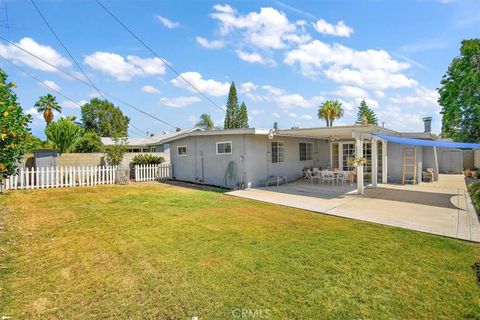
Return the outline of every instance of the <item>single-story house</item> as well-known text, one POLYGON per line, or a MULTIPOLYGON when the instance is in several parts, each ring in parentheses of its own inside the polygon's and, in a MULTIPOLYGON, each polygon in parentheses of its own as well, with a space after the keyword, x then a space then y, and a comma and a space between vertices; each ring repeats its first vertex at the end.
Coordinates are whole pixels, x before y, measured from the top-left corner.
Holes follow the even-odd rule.
POLYGON ((441 172, 461 173, 463 168, 462 151, 458 147, 473 147, 469 145, 443 141, 430 132, 431 118, 424 118, 425 132, 399 132, 389 129, 372 125, 353 125, 329 127, 278 129, 269 130, 252 128, 221 130, 193 130, 162 140, 170 145, 170 155, 173 168, 173 179, 218 186, 233 187, 240 183, 254 187, 275 176, 285 176, 289 182, 302 177, 304 167, 333 168, 348 171, 354 170, 351 160, 360 157, 366 158, 367 162, 362 171, 357 171, 358 190, 363 191, 364 178, 375 186, 379 183, 404 183, 404 165, 410 173, 409 180, 422 181, 422 171, 432 168, 436 179, 441 172))
MULTIPOLYGON (((135 153, 142 153, 167 152, 170 148, 169 144, 164 142, 164 140, 175 137, 175 136, 185 134, 194 131, 200 131, 204 129, 198 128, 189 129, 177 131, 156 133, 143 137, 128 137, 126 143, 128 147, 128 152, 135 153)), ((108 137, 102 137, 101 139, 103 144, 106 146, 110 146, 115 144, 115 142, 112 138, 108 137)))

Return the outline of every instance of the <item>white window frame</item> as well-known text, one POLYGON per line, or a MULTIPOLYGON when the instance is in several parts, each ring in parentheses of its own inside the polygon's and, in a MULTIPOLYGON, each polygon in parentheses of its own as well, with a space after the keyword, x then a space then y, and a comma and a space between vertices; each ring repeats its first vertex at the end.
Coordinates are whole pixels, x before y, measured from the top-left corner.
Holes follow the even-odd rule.
POLYGON ((285 162, 285 145, 284 141, 272 141, 270 145, 271 153, 271 160, 272 164, 281 163, 285 162), (279 149, 277 144, 277 157, 278 161, 276 162, 273 161, 273 143, 282 144, 283 152, 283 156, 280 162, 280 151, 279 153, 280 147, 279 149))
POLYGON ((177 156, 187 156, 188 154, 188 149, 186 145, 180 145, 182 146, 177 146, 177 156), (179 151, 180 148, 185 148, 185 154, 180 154, 179 151))
POLYGON ((313 142, 299 142, 299 161, 309 161, 313 161, 314 153, 314 146, 313 142), (303 160, 301 159, 301 155, 300 153, 301 151, 300 146, 301 144, 305 144, 305 159, 303 160), (310 145, 311 147, 310 159, 307 158, 307 145, 310 145))
POLYGON ((222 141, 220 142, 216 142, 216 154, 219 155, 228 155, 232 154, 233 150, 233 145, 232 141, 222 141), (218 152, 218 148, 219 144, 226 144, 229 143, 230 145, 230 152, 226 152, 220 153, 218 152))

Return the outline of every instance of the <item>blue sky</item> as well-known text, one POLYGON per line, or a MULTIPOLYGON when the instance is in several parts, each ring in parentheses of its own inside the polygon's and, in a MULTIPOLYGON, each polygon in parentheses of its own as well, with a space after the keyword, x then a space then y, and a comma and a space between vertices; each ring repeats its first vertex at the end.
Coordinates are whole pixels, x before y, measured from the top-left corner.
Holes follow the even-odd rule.
MULTIPOLYGON (((434 116, 433 130, 440 132, 440 117, 436 89, 452 58, 458 54, 461 39, 480 37, 480 1, 419 1, 118 1, 101 1, 188 80, 220 106, 225 105, 229 83, 235 80, 240 98, 247 104, 251 126, 269 129, 276 120, 282 128, 294 126, 324 126, 323 121, 316 119, 317 106, 326 99, 338 99, 344 104, 345 116, 336 124, 353 124, 359 100, 365 99, 375 110, 380 120, 389 128, 408 131, 422 130, 422 116, 434 116)), ((190 88, 122 28, 93 1, 37 1, 38 5, 60 37, 97 87, 179 127, 191 127, 202 112, 210 113, 217 125, 222 125, 224 113, 190 88)), ((4 1, 0 3, 1 34, 5 37, 67 71, 79 73, 77 69, 38 15, 30 1, 4 1)), ((0 53, 73 100, 81 104, 97 95, 93 89, 56 71, 6 43, 1 42, 0 53)), ((63 115, 80 115, 79 107, 27 76, 1 59, 1 66, 18 85, 16 90, 23 108, 34 115, 32 132, 43 138, 44 120, 34 111, 33 106, 38 97, 47 93, 55 94, 63 107, 63 115)), ((118 102, 119 107, 131 118, 132 124, 143 132, 170 131, 168 127, 118 102)), ((129 135, 137 136, 141 133, 133 128, 129 135)))

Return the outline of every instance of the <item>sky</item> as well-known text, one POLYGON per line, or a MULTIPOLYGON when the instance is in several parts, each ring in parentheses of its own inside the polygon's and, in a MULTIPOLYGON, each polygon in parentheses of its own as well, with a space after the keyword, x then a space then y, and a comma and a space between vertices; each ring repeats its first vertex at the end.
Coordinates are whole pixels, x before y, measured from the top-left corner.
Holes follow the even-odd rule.
MULTIPOLYGON (((180 128, 192 127, 202 113, 209 113, 217 126, 223 126, 224 110, 230 82, 235 81, 240 101, 247 103, 250 127, 271 128, 276 121, 280 128, 324 126, 324 121, 317 118, 318 106, 327 99, 338 99, 346 112, 334 125, 348 125, 355 123, 358 106, 363 98, 376 113, 380 123, 391 129, 402 131, 423 131, 422 117, 433 116, 433 132, 440 133, 441 118, 436 89, 453 58, 458 56, 461 40, 480 37, 480 1, 467 0, 355 1, 119 1, 100 1, 162 58, 156 57, 126 31, 94 1, 37 1, 37 5, 67 48, 98 89, 180 128), (209 99, 197 93, 183 79, 192 84, 209 99), (181 77, 161 61, 167 61, 181 77)), ((39 97, 48 93, 55 95, 63 108, 62 115, 80 115, 80 105, 99 95, 96 90, 64 74, 4 41, 0 41, 0 65, 17 85, 16 92, 25 111, 33 115, 32 132, 43 139, 45 123, 41 115, 35 111, 34 104, 39 97), (39 79, 42 84, 11 65, 4 57, 39 79)), ((45 24, 29 0, 1 0, 0 5, 0 34, 22 48, 83 79, 79 69, 45 24)), ((169 126, 111 98, 131 120, 130 136, 174 130, 169 126)))

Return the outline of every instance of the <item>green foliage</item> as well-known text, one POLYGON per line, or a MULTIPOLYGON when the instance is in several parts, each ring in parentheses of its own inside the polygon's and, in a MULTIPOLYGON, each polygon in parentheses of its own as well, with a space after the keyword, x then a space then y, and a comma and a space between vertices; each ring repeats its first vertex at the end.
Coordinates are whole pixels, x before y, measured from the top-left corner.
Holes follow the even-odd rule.
POLYGON ((126 137, 120 137, 116 136, 111 138, 114 140, 114 145, 108 146, 107 145, 106 152, 106 157, 105 155, 106 160, 109 165, 118 165, 122 162, 124 155, 128 148, 127 146, 127 142, 126 137))
POLYGON ((478 211, 479 210, 480 212, 480 181, 476 181, 472 183, 471 183, 468 188, 472 199, 478 211))
POLYGON ((166 161, 163 157, 151 155, 152 154, 140 154, 135 156, 130 164, 134 166, 135 165, 139 165, 156 164, 160 164, 166 161))
POLYGON ((451 138, 456 141, 475 142, 480 142, 480 39, 463 40, 460 50, 460 56, 453 59, 446 73, 442 79, 440 88, 438 90, 440 96, 438 101, 442 108, 442 135, 451 138))
POLYGON ((62 108, 61 107, 56 100, 56 97, 50 94, 48 94, 44 96, 41 96, 37 102, 35 104, 35 108, 36 106, 38 112, 43 114, 43 116, 47 124, 47 126, 53 121, 54 117, 53 111, 61 112, 62 108))
POLYGON ((241 103, 243 104, 241 104, 237 118, 237 127, 240 128, 249 128, 248 119, 248 115, 247 108, 244 102, 241 103))
POLYGON ((206 129, 212 129, 214 128, 214 124, 209 114, 203 113, 200 117, 199 121, 196 124, 196 126, 206 129))
POLYGON ((49 123, 51 124, 46 127, 45 132, 48 140, 52 143, 54 148, 60 153, 64 153, 72 151, 77 140, 79 138, 83 135, 84 130, 73 122, 74 118, 70 117, 64 118, 63 117, 55 122, 49 123))
POLYGON ((357 119, 356 123, 361 125, 368 124, 378 125, 378 120, 374 111, 369 107, 365 101, 366 100, 362 100, 359 107, 357 115, 357 119))
POLYGON ((52 143, 47 140, 43 141, 39 138, 35 136, 31 135, 28 135, 26 139, 26 152, 29 153, 36 149, 46 149, 53 148, 53 147, 52 143))
POLYGON ((232 82, 229 91, 229 93, 226 106, 226 113, 224 123, 224 129, 229 129, 238 128, 237 117, 237 116, 239 112, 239 107, 238 103, 237 92, 234 82, 232 82))
POLYGON ((84 135, 77 139, 74 146, 73 151, 78 153, 101 152, 105 151, 105 147, 101 140, 101 137, 96 132, 92 131, 87 131, 84 135))
POLYGON ((93 98, 87 103, 81 107, 81 111, 83 127, 87 130, 91 130, 97 132, 102 137, 126 136, 130 119, 123 115, 122 111, 112 103, 107 100, 102 100, 97 98, 93 98))
POLYGON ((334 120, 343 117, 344 112, 342 106, 342 104, 337 100, 327 100, 319 106, 318 110, 318 114, 317 114, 319 119, 324 119, 326 122, 326 126, 328 127, 332 127, 334 120))
POLYGON ((23 114, 23 110, 17 100, 17 96, 12 89, 16 87, 15 82, 7 82, 7 74, 0 68, 0 181, 16 173, 18 164, 22 158, 26 150, 27 144, 27 140, 30 135, 28 124, 31 122, 31 116, 23 114))

